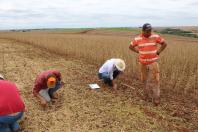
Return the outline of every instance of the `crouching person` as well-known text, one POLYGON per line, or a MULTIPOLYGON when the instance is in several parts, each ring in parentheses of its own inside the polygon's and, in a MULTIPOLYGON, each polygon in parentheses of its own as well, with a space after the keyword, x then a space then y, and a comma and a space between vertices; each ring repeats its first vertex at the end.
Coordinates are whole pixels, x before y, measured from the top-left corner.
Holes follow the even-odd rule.
POLYGON ((98 76, 100 80, 101 79, 102 79, 104 83, 109 85, 109 86, 113 87, 114 90, 117 90, 117 85, 115 80, 121 72, 122 73, 125 69, 125 62, 121 59, 116 59, 112 58, 112 59, 107 60, 102 66, 99 70, 98 76))
POLYGON ((58 97, 57 90, 58 90, 62 87, 64 83, 61 80, 61 73, 59 71, 55 70, 47 70, 49 71, 45 71, 39 74, 36 79, 34 85, 33 92, 34 96, 35 96, 40 100, 41 104, 44 107, 48 105, 46 104, 52 100, 50 99, 57 99, 58 97))
POLYGON ((21 98, 18 90, 15 84, 9 81, 5 80, 4 79, 2 75, 0 75, 0 132, 15 132, 19 130, 19 125, 17 121, 21 119, 22 118, 25 107, 24 103, 21 98))

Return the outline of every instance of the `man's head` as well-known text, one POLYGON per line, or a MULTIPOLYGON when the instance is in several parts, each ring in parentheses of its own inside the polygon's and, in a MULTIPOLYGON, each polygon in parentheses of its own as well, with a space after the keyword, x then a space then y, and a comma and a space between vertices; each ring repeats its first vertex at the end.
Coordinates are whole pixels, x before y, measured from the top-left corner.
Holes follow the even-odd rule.
POLYGON ((120 71, 123 72, 124 71, 126 66, 124 60, 120 59, 116 59, 115 63, 115 67, 120 71))
POLYGON ((143 36, 146 37, 150 37, 152 31, 152 27, 151 24, 147 23, 145 23, 142 28, 143 36))
POLYGON ((56 85, 56 76, 52 74, 50 74, 49 76, 48 74, 47 81, 47 87, 50 88, 54 88, 56 85))
POLYGON ((4 80, 4 77, 1 73, 0 76, 0 80, 4 80))

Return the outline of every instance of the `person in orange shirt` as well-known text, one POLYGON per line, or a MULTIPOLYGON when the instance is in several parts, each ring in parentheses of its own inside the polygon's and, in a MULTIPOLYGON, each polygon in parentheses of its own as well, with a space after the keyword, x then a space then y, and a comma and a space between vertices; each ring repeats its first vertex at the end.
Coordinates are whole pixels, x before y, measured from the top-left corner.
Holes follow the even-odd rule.
POLYGON ((148 80, 150 80, 149 74, 150 69, 152 71, 154 79, 150 81, 154 81, 155 86, 153 86, 152 90, 152 94, 153 102, 155 105, 159 105, 160 101, 160 77, 159 72, 160 74, 159 68, 158 61, 160 53, 165 49, 167 45, 164 39, 158 35, 153 33, 152 32, 152 28, 151 24, 147 23, 145 23, 142 28, 142 34, 139 35, 135 37, 133 41, 131 41, 129 48, 130 49, 135 52, 139 54, 138 58, 139 62, 140 69, 141 75, 141 80, 144 84, 144 97, 147 101, 149 98, 149 96, 151 91, 148 85, 148 80), (160 48, 158 48, 158 43, 160 46, 160 48))

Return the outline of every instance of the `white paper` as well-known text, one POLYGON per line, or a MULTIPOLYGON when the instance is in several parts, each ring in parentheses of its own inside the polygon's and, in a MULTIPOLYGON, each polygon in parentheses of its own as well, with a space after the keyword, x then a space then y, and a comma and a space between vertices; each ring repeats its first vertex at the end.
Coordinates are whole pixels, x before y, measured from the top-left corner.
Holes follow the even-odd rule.
POLYGON ((89 87, 92 89, 99 89, 101 87, 97 84, 89 84, 89 87))

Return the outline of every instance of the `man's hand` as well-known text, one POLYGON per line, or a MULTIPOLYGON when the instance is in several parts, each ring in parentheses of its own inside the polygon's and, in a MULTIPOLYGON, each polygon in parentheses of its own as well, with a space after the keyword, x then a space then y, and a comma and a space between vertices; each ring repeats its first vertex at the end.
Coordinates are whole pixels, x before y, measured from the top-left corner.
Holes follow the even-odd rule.
POLYGON ((158 50, 156 54, 159 55, 160 55, 160 52, 158 50))
POLYGON ((117 90, 117 83, 116 85, 115 80, 112 80, 113 89, 116 90, 117 90))
POLYGON ((54 92, 52 96, 52 99, 58 99, 58 95, 57 92, 54 92))
POLYGON ((166 47, 167 45, 164 41, 161 45, 160 49, 158 50, 156 54, 159 55, 160 55, 160 54, 166 47))
POLYGON ((137 53, 139 53, 139 52, 135 47, 137 46, 133 46, 131 45, 130 44, 129 49, 137 53))
POLYGON ((61 81, 61 86, 64 86, 65 84, 65 82, 61 81))
POLYGON ((113 87, 114 90, 117 90, 117 84, 114 84, 113 87))
POLYGON ((47 101, 44 99, 39 100, 41 101, 41 105, 44 107, 48 106, 47 105, 47 101))

